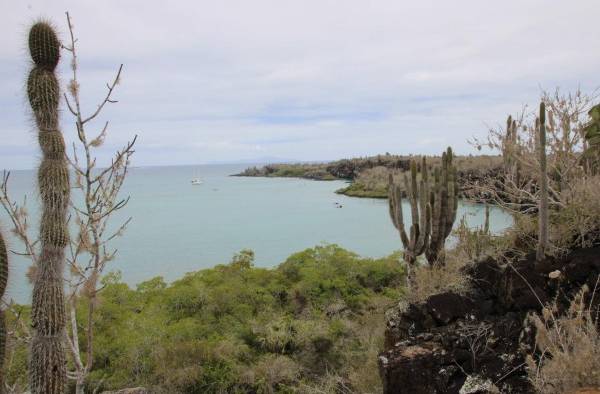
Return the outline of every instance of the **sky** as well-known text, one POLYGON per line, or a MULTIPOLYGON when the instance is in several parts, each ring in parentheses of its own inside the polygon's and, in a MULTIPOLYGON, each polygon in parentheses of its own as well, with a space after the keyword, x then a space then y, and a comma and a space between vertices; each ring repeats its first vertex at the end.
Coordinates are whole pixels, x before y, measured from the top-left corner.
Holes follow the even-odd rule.
MULTIPOLYGON (((488 127, 503 124, 508 114, 519 112, 524 104, 536 105, 542 89, 592 92, 600 86, 600 25, 596 22, 600 11, 599 0, 409 1, 328 0, 152 1, 146 0, 52 1, 3 0, 0 24, 0 168, 13 169, 35 168, 40 154, 25 95, 24 82, 31 66, 26 45, 28 28, 39 17, 51 20, 66 40, 67 36, 66 11, 72 16, 78 41, 80 84, 84 111, 93 112, 120 63, 124 64, 123 75, 114 97, 120 102, 108 106, 88 131, 93 134, 108 120, 110 124, 107 142, 97 153, 100 165, 107 162, 116 149, 137 133, 139 138, 133 164, 138 166, 219 163, 270 159, 317 161, 386 153, 440 153, 447 145, 464 154, 476 152, 467 141, 474 136, 485 137, 488 127)), ((73 118, 62 108, 62 129, 68 143, 76 137, 73 118)), ((58 72, 63 85, 69 82, 69 54, 64 52, 58 72)))

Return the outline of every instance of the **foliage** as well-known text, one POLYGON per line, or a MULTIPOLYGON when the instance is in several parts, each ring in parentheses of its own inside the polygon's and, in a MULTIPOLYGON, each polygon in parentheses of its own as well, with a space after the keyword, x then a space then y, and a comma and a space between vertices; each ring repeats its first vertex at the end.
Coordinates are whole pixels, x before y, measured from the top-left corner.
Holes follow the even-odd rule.
POLYGON ((541 315, 533 314, 530 318, 536 330, 536 347, 540 353, 539 360, 528 356, 529 373, 532 381, 539 392, 548 394, 573 392, 577 389, 600 386, 600 337, 597 324, 597 311, 585 302, 588 289, 586 285, 573 299, 567 311, 561 314, 557 302, 544 307, 541 315))
POLYGON ((405 299, 408 302, 422 302, 432 295, 451 291, 460 294, 464 294, 469 288, 469 277, 464 273, 464 268, 470 261, 447 258, 446 264, 431 266, 424 264, 417 266, 415 270, 415 280, 410 292, 407 292, 405 299))
POLYGON ((489 229, 489 205, 486 205, 485 210, 485 220, 484 225, 478 228, 472 229, 468 226, 466 219, 466 215, 461 218, 457 227, 452 231, 457 240, 457 244, 454 253, 462 258, 470 261, 480 259, 485 253, 489 253, 492 248, 493 250, 493 240, 494 238, 489 229))
POLYGON ((380 155, 369 157, 363 157, 339 160, 327 163, 318 162, 314 163, 278 164, 269 164, 259 168, 255 167, 248 168, 238 175, 243 176, 289 177, 294 177, 323 180, 342 179, 352 180, 359 176, 362 172, 375 167, 383 167, 391 169, 408 169, 409 157, 393 155, 387 153, 384 155, 380 155))
POLYGON ((399 170, 391 170, 383 166, 378 166, 361 171, 354 181, 346 187, 343 188, 336 191, 336 193, 343 194, 349 196, 356 197, 387 198, 388 194, 388 177, 390 172, 395 175, 399 175, 399 170))
POLYGON ((598 197, 600 194, 600 176, 595 176, 585 177, 573 183, 572 188, 563 194, 566 203, 564 208, 556 211, 551 212, 550 218, 552 225, 549 229, 550 242, 560 251, 565 251, 572 248, 583 248, 597 245, 600 240, 600 201, 598 197))
POLYGON ((591 120, 584 126, 585 138, 589 145, 592 150, 597 150, 600 146, 600 104, 593 107, 587 112, 591 120))
MULTIPOLYGON (((498 153, 510 154, 515 171, 506 171, 500 182, 496 178, 481 184, 474 183, 469 186, 487 194, 489 200, 515 212, 537 213, 540 197, 540 165, 538 113, 525 106, 520 115, 509 119, 506 129, 500 128, 490 129, 487 140, 475 140, 471 142, 479 149, 486 147, 498 153)), ((546 138, 549 209, 564 209, 565 203, 562 193, 569 190, 575 182, 591 173, 582 160, 582 155, 587 146, 585 127, 587 123, 587 112, 596 98, 587 95, 579 90, 571 94, 565 94, 557 89, 554 93, 542 92, 541 99, 545 106, 546 118, 545 126, 546 138)))
MULTIPOLYGON (((235 255, 230 263, 191 273, 168 286, 160 277, 141 283, 133 290, 122 282, 119 275, 109 275, 104 278, 94 317, 95 334, 94 363, 87 388, 114 389, 136 386, 152 387, 157 392, 186 393, 256 392, 260 393, 287 392, 323 388, 332 376, 345 387, 352 387, 355 392, 381 392, 375 357, 382 348, 384 323, 383 311, 400 298, 399 286, 403 281, 403 272, 396 255, 380 259, 364 259, 333 244, 305 250, 289 257, 284 263, 273 269, 254 267, 254 254, 246 249, 235 255)), ((83 302, 78 305, 77 317, 84 316, 89 304, 83 302)))

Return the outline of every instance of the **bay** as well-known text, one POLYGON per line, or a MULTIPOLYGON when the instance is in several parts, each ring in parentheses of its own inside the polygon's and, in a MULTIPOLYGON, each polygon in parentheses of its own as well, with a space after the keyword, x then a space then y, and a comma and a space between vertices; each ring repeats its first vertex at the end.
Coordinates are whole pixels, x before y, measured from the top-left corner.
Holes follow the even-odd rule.
MULTIPOLYGON (((133 218, 123 237, 117 239, 111 244, 119 250, 116 259, 109 263, 107 271, 120 271, 125 282, 131 286, 160 275, 170 282, 180 278, 186 273, 228 262, 235 253, 245 248, 255 251, 256 266, 271 267, 278 265, 293 253, 324 243, 337 244, 360 255, 368 257, 382 257, 402 248, 399 237, 388 216, 387 200, 351 198, 333 193, 347 184, 343 181, 317 181, 289 178, 253 178, 228 176, 244 169, 248 165, 206 165, 189 166, 133 168, 124 184, 123 197, 130 196, 129 204, 113 218, 113 229, 129 216, 133 218), (202 179, 202 185, 192 185, 190 180, 196 176, 202 179)), ((31 219, 29 232, 33 238, 37 232, 39 213, 34 171, 12 171, 9 183, 9 192, 12 198, 21 201, 27 194, 27 205, 31 219)), ((31 290, 25 274, 30 263, 23 257, 12 254, 7 298, 20 303, 29 303, 31 290)), ((481 226, 484 220, 484 205, 460 202, 457 220, 465 215, 469 226, 481 226)), ((490 228, 495 233, 501 232, 511 225, 512 217, 497 207, 491 207, 490 228)), ((6 212, 1 212, 0 219, 11 249, 22 250, 22 246, 10 233, 10 224, 6 212)), ((409 207, 404 205, 405 219, 409 219, 409 207)), ((74 190, 74 198, 76 202, 78 191, 74 190)))

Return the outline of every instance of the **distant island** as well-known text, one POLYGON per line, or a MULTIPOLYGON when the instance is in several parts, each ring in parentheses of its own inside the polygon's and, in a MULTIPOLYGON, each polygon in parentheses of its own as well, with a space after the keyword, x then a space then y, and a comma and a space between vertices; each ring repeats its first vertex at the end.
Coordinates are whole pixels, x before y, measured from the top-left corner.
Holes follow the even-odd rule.
MULTIPOLYGON (((260 167, 252 166, 233 176, 252 177, 287 177, 326 181, 333 180, 345 180, 351 182, 348 186, 337 190, 336 193, 353 197, 376 198, 387 198, 388 173, 392 172, 396 176, 400 176, 410 168, 410 161, 418 156, 411 155, 406 156, 387 154, 339 160, 323 163, 278 163, 268 164, 260 167)), ((474 197, 468 188, 466 184, 497 176, 502 166, 502 156, 481 155, 475 156, 469 155, 455 157, 459 184, 463 197, 474 197)), ((427 156, 428 165, 434 166, 439 164, 440 156, 427 156)))

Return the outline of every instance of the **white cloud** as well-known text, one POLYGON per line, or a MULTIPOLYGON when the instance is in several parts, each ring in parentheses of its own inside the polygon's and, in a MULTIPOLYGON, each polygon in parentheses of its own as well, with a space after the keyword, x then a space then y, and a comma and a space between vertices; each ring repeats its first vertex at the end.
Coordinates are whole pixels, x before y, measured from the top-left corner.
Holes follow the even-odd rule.
MULTIPOLYGON (((600 67, 600 31, 595 19, 600 10, 600 3, 595 0, 573 2, 536 0, 493 2, 469 0, 441 1, 399 1, 323 0, 185 1, 169 2, 107 0, 102 2, 36 1, 6 3, 0 17, 0 78, 5 94, 0 97, 0 134, 11 139, 4 149, 14 149, 15 154, 0 156, 0 167, 13 168, 32 167, 38 157, 28 157, 33 142, 27 116, 22 84, 27 72, 26 33, 28 24, 40 15, 50 18, 64 31, 64 10, 69 10, 75 21, 80 50, 83 100, 91 111, 119 62, 125 63, 123 82, 116 96, 121 102, 107 109, 103 119, 111 119, 108 153, 135 133, 141 134, 135 164, 173 164, 244 159, 265 155, 313 160, 385 152, 438 152, 449 142, 461 153, 471 150, 465 141, 474 134, 485 134, 485 123, 502 122, 507 113, 517 111, 523 103, 537 101, 540 87, 572 89, 579 84, 589 92, 598 86, 597 71, 600 67)), ((68 140, 74 137, 72 121, 65 116, 64 130, 68 140)), ((64 64, 61 79, 69 79, 64 64)))

